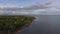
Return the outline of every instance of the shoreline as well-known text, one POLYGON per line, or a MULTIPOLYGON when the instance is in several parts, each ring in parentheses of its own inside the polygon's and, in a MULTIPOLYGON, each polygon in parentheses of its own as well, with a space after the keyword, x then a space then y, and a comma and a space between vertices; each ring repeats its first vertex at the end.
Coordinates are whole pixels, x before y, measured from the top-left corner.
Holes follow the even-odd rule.
MULTIPOLYGON (((10 32, 10 30, 9 31, 7 30, 7 32, 4 32, 8 34, 13 33, 14 34, 14 32, 17 32, 17 31, 23 30, 24 28, 28 27, 32 23, 32 21, 34 21, 35 17, 30 17, 30 16, 15 16, 13 17, 15 19, 15 17, 17 17, 17 19, 18 21, 16 22, 17 25, 21 25, 21 26, 18 26, 18 28, 15 28, 15 30, 12 30, 12 32, 10 32), (19 17, 20 19, 25 19, 22 22, 21 21, 19 21, 19 17), (19 24, 19 22, 21 22, 22 24, 19 24)), ((9 23, 7 23, 7 24, 5 23, 4 24, 6 24, 6 25, 9 24, 10 22, 9 22, 9 20, 11 20, 12 19, 12 16, 0 16, 0 20, 1 20, 1 17, 3 21, 7 21, 7 20, 3 20, 5 18, 5 19, 8 19, 8 21, 9 23), (11 18, 11 19, 10 18, 11 18)), ((12 28, 15 27, 14 25, 12 28)), ((3 24, 3 23, 0 23, 3 24)), ((13 23, 10 23, 13 24, 13 23)), ((3 22, 1 21, 1 22, 3 22)), ((4 27, 4 25, 3 26, 4 27)), ((6 31, 6 29, 5 30, 6 31)), ((11 21, 12 22, 12 21, 11 21)), ((11 26, 12 26, 12 25, 11 26)), ((6 27, 6 26, 5 26, 6 27)), ((10 27, 10 26, 9 26, 10 27)), ((7 27, 8 28, 8 27, 7 27)), ((1 30, 0 30, 1 31, 1 30)), ((3 32, 3 31, 2 32, 3 32)))

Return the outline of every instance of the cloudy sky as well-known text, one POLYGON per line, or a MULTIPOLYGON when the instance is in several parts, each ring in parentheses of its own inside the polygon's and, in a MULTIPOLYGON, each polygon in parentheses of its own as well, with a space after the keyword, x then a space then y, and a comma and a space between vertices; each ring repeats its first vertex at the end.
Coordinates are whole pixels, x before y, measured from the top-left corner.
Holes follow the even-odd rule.
POLYGON ((59 5, 60 1, 60 0, 0 0, 0 15, 5 14, 17 15, 15 14, 20 15, 26 15, 30 14, 39 15, 60 15, 60 3, 59 5))

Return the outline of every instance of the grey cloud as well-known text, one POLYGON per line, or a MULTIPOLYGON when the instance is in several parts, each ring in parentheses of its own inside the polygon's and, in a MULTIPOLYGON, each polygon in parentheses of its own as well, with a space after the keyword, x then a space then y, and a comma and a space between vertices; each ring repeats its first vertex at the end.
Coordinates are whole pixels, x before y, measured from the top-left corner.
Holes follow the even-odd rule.
POLYGON ((15 7, 15 8, 6 7, 2 9, 1 7, 0 10, 7 11, 16 11, 27 10, 32 10, 43 9, 49 8, 49 7, 42 4, 34 4, 36 5, 26 6, 28 7, 19 8, 15 7))
POLYGON ((49 8, 51 7, 47 5, 49 5, 53 2, 50 0, 47 1, 47 2, 43 4, 39 3, 33 4, 29 6, 26 6, 22 8, 17 7, 13 7, 9 8, 11 7, 6 7, 2 9, 1 7, 0 10, 7 11, 17 11, 28 10, 32 10, 43 9, 49 8))
POLYGON ((24 7, 23 9, 27 10, 31 10, 42 9, 50 8, 51 7, 47 5, 53 4, 52 3, 53 1, 52 0, 48 0, 48 1, 43 4, 44 3, 40 4, 42 3, 37 3, 30 6, 24 7))
POLYGON ((39 9, 43 9, 47 8, 47 7, 41 4, 34 4, 36 5, 32 5, 27 7, 22 8, 25 10, 34 10, 39 9))
MULTIPOLYGON (((48 3, 42 4, 38 3, 30 5, 31 6, 26 6, 22 8, 18 7, 10 7, 12 8, 8 7, 0 8, 0 10, 5 11, 5 14, 12 14, 13 11, 17 12, 18 15, 18 12, 24 12, 32 13, 33 12, 34 14, 35 10, 42 9, 52 8, 49 6, 47 6, 51 4, 51 2, 46 2, 48 3)), ((39 13, 37 10, 37 15, 39 13)), ((20 14, 21 13, 19 13, 19 14, 20 14)))
MULTIPOLYGON (((32 10, 43 9, 49 8, 51 7, 47 5, 50 5, 52 2, 52 0, 48 0, 47 2, 40 4, 42 3, 36 3, 29 6, 26 6, 22 8, 16 7, 14 4, 11 8, 9 7, 3 7, 4 5, 1 6, 4 8, 0 8, 0 10, 7 11, 21 11, 26 10, 24 11, 32 10), (15 6, 15 7, 14 8, 14 6, 15 6)), ((10 6, 9 3, 8 5, 10 6)), ((10 0, 6 0, 8 1, 10 0)), ((5 6, 6 6, 6 5, 5 4, 5 6)))

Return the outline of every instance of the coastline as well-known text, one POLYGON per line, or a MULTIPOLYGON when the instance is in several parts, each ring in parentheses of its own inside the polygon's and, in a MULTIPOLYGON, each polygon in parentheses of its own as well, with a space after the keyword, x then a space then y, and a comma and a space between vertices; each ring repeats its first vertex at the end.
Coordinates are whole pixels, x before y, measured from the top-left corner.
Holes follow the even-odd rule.
MULTIPOLYGON (((35 17, 30 17, 30 16, 23 16, 23 17, 22 16, 17 16, 18 19, 21 17, 23 18, 24 17, 25 20, 20 23, 24 23, 24 24, 18 24, 18 25, 21 25, 21 26, 18 26, 18 28, 16 28, 15 30, 12 30, 12 32, 11 32, 7 30, 7 32, 4 32, 4 33, 10 34, 10 33, 13 33, 14 34, 14 32, 17 32, 19 30, 20 32, 22 29, 29 26, 30 23, 32 23, 32 21, 35 19, 35 17), (7 33, 8 32, 8 33, 7 33)), ((6 17, 6 16, 3 16, 4 18, 6 18, 6 19, 10 19, 10 16, 8 16, 9 18, 6 17)), ((15 15, 13 18, 16 17, 15 15)), ((15 27, 16 25, 11 28, 15 27)), ((2 18, 1 15, 0 18, 2 18)), ((17 22, 20 22, 19 20, 17 22)), ((4 23, 5 25, 8 25, 4 23)), ((13 24, 12 22, 11 24, 13 24)), ((11 16, 12 17, 12 16, 11 16)), ((12 18, 11 19, 12 19, 12 18)), ((5 20, 4 21, 5 21, 5 20)), ((8 22, 9 22, 9 21, 8 22)), ((3 24, 3 23, 2 23, 3 24)), ((8 24, 9 24, 9 23, 8 24)), ((16 23, 17 24, 17 23, 16 23)), ((6 27, 5 27, 6 28, 6 27)), ((7 27, 8 28, 8 27, 7 27)), ((6 30, 5 31, 6 31, 6 30)))

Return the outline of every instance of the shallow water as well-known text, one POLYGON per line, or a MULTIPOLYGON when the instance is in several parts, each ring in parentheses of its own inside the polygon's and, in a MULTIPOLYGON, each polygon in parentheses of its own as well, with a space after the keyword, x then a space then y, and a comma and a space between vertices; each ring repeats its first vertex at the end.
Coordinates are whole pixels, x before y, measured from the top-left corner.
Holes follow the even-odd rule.
POLYGON ((22 32, 18 32, 17 34, 60 34, 60 15, 42 15, 38 16, 35 17, 37 17, 35 21, 31 23, 29 27, 24 29, 22 32))

